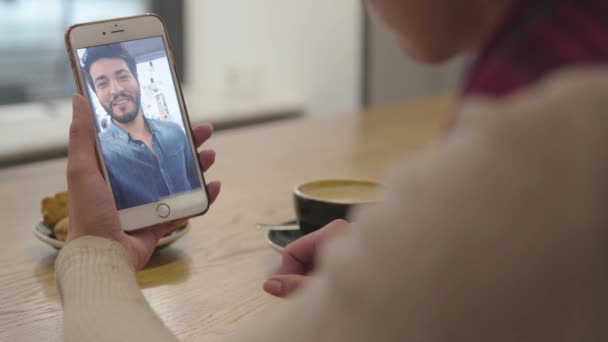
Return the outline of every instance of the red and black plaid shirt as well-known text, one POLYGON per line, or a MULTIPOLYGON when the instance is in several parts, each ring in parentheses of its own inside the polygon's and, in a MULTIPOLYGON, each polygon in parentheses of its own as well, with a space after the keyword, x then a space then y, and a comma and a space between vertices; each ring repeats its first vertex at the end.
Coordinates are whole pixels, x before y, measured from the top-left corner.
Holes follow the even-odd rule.
POLYGON ((512 7, 486 46, 484 47, 469 71, 468 77, 463 90, 464 97, 471 95, 504 96, 533 83, 554 70, 573 65, 608 63, 608 0, 514 0, 512 7))

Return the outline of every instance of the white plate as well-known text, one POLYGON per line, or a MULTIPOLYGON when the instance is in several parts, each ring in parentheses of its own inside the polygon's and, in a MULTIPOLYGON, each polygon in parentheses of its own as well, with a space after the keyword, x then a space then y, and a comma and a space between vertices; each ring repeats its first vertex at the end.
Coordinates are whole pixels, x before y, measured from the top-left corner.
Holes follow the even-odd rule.
POLYGON ((290 243, 302 237, 302 235, 299 229, 294 230, 268 230, 266 238, 267 242, 271 248, 280 253, 283 253, 284 248, 290 243))
MULTIPOLYGON (((51 229, 49 228, 41 222, 39 222, 34 226, 33 231, 34 235, 41 241, 57 249, 60 249, 64 247, 65 243, 54 238, 52 235, 51 229)), ((161 238, 156 248, 158 249, 169 245, 179 239, 187 233, 190 228, 188 223, 186 226, 175 231, 161 238)))

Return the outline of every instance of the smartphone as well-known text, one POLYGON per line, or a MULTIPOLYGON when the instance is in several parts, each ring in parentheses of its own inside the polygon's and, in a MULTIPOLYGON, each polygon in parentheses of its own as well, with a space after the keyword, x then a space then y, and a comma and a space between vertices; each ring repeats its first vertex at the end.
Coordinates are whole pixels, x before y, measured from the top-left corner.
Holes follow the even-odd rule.
POLYGON ((112 192, 123 230, 131 231, 165 222, 202 215, 207 211, 209 206, 208 193, 191 132, 191 127, 181 89, 165 25, 159 16, 152 14, 78 24, 70 27, 65 34, 66 45, 79 92, 89 100, 96 128, 97 154, 103 174, 112 192))

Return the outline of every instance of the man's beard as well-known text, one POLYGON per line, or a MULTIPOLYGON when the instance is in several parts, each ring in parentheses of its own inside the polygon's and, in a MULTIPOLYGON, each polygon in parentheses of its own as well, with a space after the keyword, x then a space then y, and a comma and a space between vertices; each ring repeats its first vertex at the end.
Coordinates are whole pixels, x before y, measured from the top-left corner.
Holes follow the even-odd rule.
POLYGON ((138 115, 141 108, 141 95, 140 91, 137 91, 135 98, 126 94, 122 92, 119 94, 113 97, 109 107, 102 105, 110 117, 115 121, 122 124, 126 124, 131 122, 136 119, 138 115), (125 113, 121 117, 112 111, 113 104, 117 99, 122 97, 126 97, 135 104, 135 108, 133 111, 125 113))

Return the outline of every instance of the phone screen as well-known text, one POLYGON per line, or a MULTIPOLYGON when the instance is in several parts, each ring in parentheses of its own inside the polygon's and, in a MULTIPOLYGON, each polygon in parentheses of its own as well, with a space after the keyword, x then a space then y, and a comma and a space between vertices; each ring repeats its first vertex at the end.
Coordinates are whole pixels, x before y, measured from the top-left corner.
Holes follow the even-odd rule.
POLYGON ((109 179, 118 211, 156 202, 181 194, 203 190, 197 165, 186 130, 187 126, 180 103, 167 52, 162 36, 77 49, 80 64, 84 76, 109 179))

